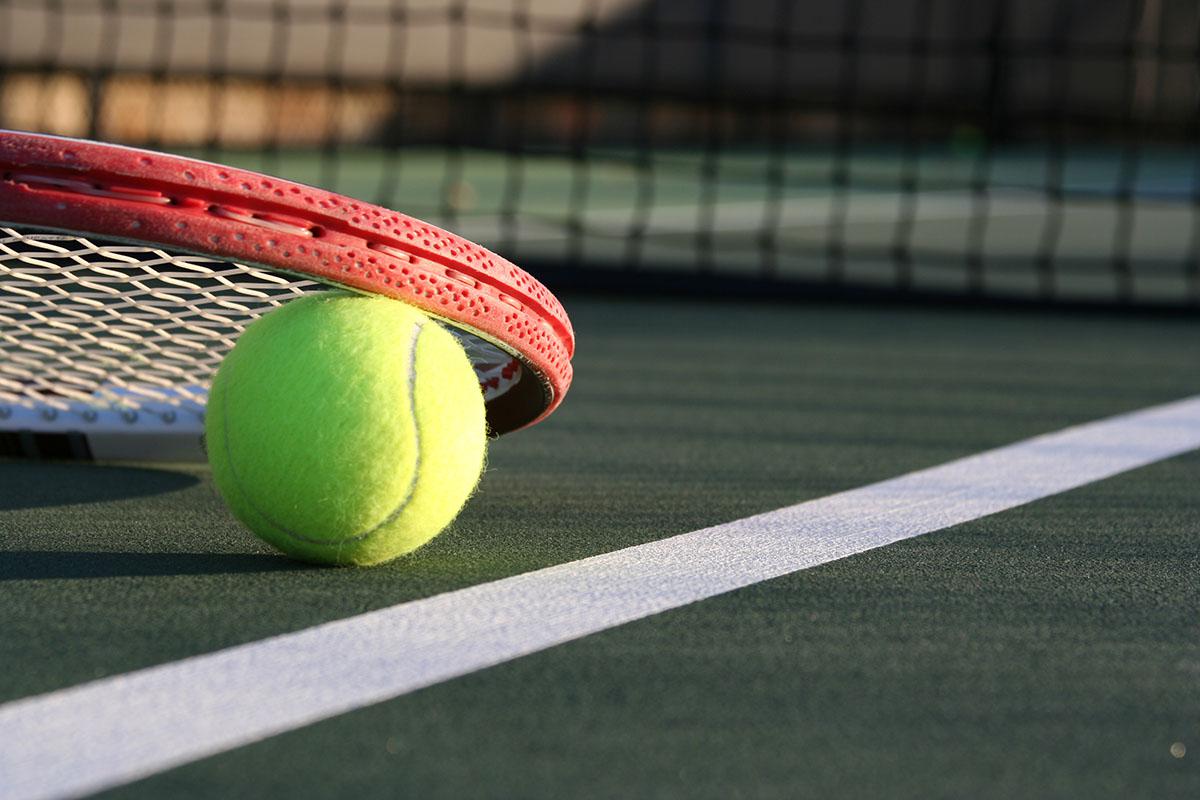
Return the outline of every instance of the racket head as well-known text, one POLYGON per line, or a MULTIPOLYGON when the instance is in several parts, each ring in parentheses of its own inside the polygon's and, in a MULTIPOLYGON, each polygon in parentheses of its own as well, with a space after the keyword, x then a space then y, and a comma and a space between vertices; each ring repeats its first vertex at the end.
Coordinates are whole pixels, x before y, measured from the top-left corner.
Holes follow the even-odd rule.
POLYGON ((0 362, 0 453, 103 458, 149 458, 157 452, 196 454, 195 420, 201 420, 209 377, 242 328, 259 315, 301 293, 333 287, 392 297, 415 305, 455 331, 471 356, 486 398, 489 428, 495 436, 536 423, 557 408, 570 385, 574 337, 567 315, 555 297, 534 278, 487 249, 409 216, 326 191, 244 170, 129 147, 34 134, 0 131, 0 337, 15 356, 0 362), (138 374, 121 366, 157 360, 163 368, 138 374), (198 344, 210 349, 207 360, 194 354, 198 344))

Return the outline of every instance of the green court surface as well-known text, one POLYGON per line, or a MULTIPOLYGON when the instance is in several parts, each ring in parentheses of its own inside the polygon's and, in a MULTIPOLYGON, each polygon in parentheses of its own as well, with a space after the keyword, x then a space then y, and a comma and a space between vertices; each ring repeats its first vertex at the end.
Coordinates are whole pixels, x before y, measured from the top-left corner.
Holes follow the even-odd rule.
MULTIPOLYGON (((112 789, 113 797, 996 797, 1200 797, 1200 454, 1191 453, 1003 513, 787 576, 617 628, 112 789)), ((963 312, 950 309, 677 302, 566 297, 579 340, 575 385, 560 410, 542 425, 494 441, 480 491, 451 529, 413 555, 371 570, 315 568, 275 555, 231 519, 203 467, 153 468, 0 462, 0 701, 9 701, 708 526, 863 485, 1064 427, 1200 393, 1200 338, 1193 320, 1035 312, 963 312)))

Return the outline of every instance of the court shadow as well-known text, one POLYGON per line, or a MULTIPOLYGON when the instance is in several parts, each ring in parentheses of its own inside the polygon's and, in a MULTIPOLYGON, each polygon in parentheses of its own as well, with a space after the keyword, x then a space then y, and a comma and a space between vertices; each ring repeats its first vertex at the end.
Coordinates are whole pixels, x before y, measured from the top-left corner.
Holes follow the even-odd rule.
POLYGON ((161 469, 18 461, 0 461, 0 511, 91 503, 155 495, 180 490, 197 484, 199 480, 195 475, 161 469))
POLYGON ((43 551, 18 550, 0 552, 0 581, 47 579, 77 579, 119 577, 144 577, 260 573, 328 569, 295 561, 282 556, 266 554, 152 553, 129 552, 43 551))

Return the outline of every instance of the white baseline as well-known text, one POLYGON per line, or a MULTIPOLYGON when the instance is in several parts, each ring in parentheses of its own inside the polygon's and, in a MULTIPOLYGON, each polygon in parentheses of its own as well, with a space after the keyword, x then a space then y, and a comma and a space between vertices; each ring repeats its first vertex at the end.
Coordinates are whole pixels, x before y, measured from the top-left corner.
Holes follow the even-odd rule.
POLYGON ((1199 396, 1052 433, 857 489, 721 525, 364 614, 296 632, 0 705, 0 795, 11 800, 76 796, 125 783, 607 629, 766 580, 1016 507, 1200 447, 1200 400, 1199 396))

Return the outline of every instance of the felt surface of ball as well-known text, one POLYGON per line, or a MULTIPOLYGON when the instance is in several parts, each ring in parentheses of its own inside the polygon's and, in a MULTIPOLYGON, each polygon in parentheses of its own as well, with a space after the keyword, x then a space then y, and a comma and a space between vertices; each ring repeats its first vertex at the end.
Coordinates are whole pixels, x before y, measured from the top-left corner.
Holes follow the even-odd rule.
POLYGON ((260 537, 293 557, 320 563, 371 565, 392 559, 425 544, 452 521, 476 486, 486 455, 485 405, 475 372, 454 336, 416 309, 392 299, 329 290, 296 299, 249 325, 225 358, 213 381, 206 418, 206 442, 216 486, 236 516, 260 537))

